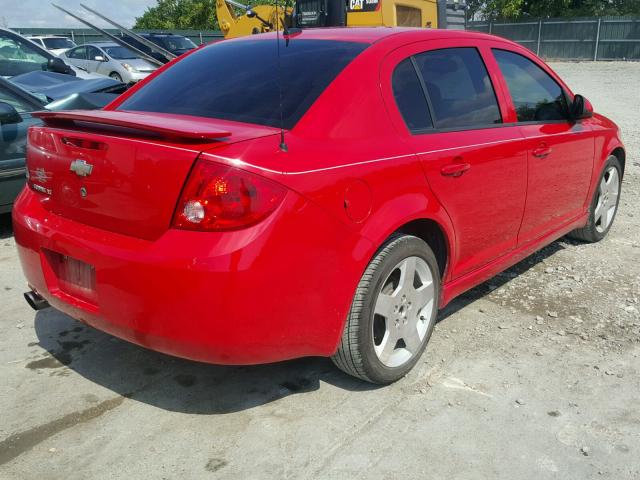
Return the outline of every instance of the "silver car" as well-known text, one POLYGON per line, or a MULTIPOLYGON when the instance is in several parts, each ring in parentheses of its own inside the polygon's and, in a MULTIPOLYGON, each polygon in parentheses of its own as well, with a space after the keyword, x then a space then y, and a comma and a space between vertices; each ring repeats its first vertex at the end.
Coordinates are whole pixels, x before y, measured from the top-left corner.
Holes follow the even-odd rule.
POLYGON ((83 70, 108 76, 116 80, 126 83, 133 83, 141 80, 157 69, 157 66, 141 58, 132 51, 115 43, 100 42, 83 45, 69 50, 59 56, 65 61, 83 70))

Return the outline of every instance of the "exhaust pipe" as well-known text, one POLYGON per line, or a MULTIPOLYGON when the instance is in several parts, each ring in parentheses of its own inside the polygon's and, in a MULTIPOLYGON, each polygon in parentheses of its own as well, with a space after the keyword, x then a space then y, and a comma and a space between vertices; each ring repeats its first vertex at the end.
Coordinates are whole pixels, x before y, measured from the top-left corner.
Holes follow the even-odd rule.
POLYGON ((24 293, 24 297, 27 302, 33 309, 37 311, 50 307, 49 303, 41 296, 36 292, 32 290, 24 293))

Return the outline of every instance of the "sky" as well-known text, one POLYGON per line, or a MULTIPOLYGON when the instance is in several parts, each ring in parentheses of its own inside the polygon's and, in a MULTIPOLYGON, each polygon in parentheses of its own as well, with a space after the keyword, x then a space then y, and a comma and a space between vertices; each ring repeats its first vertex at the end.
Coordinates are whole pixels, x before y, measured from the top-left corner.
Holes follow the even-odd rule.
MULTIPOLYGON (((51 6, 52 1, 73 13, 85 12, 78 4, 83 3, 126 27, 131 27, 135 22, 135 18, 142 15, 148 6, 156 5, 156 0, 0 0, 0 26, 8 26, 12 28, 60 28, 64 27, 85 28, 83 24, 68 16, 51 6)), ((89 20, 94 20, 98 26, 111 27, 86 11, 86 15, 78 15, 89 20)))

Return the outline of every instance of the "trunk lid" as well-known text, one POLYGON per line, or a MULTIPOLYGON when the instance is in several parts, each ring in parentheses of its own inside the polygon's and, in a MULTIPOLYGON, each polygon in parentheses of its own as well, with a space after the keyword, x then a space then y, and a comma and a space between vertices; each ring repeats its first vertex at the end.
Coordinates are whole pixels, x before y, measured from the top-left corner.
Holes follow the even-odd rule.
POLYGON ((277 129, 231 122, 174 115, 106 111, 74 112, 40 112, 36 114, 46 124, 30 128, 27 152, 27 165, 30 187, 42 195, 42 204, 48 211, 83 224, 126 235, 152 240, 156 239, 169 228, 177 201, 194 162, 201 151, 215 149, 235 142, 277 133, 277 129))

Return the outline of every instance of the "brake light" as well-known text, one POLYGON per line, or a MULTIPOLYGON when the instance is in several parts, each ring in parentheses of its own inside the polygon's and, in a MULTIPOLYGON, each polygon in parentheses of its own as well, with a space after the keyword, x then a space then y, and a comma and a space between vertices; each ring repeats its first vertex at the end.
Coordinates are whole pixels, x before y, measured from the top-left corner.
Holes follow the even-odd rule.
POLYGON ((219 231, 239 229, 254 225, 267 217, 281 204, 287 190, 282 186, 257 175, 232 167, 203 160, 198 160, 186 183, 174 216, 173 223, 174 228, 203 231, 219 231))
MULTIPOLYGON (((52 178, 52 173, 44 167, 31 168, 31 156, 35 154, 28 147, 26 158, 26 173, 27 185, 35 192, 46 195, 51 195, 52 193, 50 182, 52 178)), ((46 160, 49 160, 51 154, 56 152, 56 145, 53 135, 42 128, 34 126, 30 126, 27 135, 27 139, 29 146, 35 148, 37 151, 36 155, 45 156, 46 160)))
POLYGON ((43 151, 52 153, 57 151, 55 141, 53 135, 49 132, 42 128, 34 126, 30 126, 28 130, 28 140, 29 144, 43 151))

